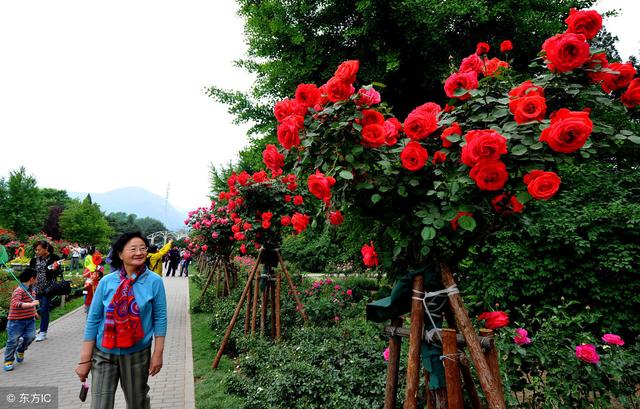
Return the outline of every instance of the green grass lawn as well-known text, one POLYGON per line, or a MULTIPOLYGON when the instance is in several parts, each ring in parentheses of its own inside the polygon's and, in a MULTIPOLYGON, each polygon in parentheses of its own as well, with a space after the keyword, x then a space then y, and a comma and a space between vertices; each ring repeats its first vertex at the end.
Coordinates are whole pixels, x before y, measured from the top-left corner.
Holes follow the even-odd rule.
MULTIPOLYGON (((234 370, 234 362, 224 355, 217 370, 210 369, 219 345, 211 345, 210 313, 191 313, 192 343, 193 351, 196 409, 220 409, 237 408, 241 406, 242 400, 226 394, 223 382, 225 375, 234 370)), ((190 279, 190 298, 192 307, 197 301, 201 290, 190 279)))

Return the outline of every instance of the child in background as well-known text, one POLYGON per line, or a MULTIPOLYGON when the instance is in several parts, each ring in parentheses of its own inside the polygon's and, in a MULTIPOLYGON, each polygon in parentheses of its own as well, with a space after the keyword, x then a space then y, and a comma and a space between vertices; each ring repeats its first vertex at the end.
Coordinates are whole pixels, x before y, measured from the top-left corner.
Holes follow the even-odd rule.
POLYGON ((86 278, 84 287, 85 299, 84 308, 86 313, 87 313, 92 301, 96 289, 100 280, 103 276, 104 272, 104 268, 102 265, 102 255, 96 250, 91 258, 90 262, 85 261, 85 269, 82 275, 86 278))
POLYGON ((39 306, 39 301, 35 300, 36 294, 34 290, 29 287, 35 286, 37 273, 35 269, 27 268, 19 275, 20 285, 16 287, 12 294, 8 318, 7 333, 8 338, 5 350, 4 365, 4 371, 10 371, 14 369, 14 359, 19 363, 24 360, 24 353, 36 337, 35 328, 36 306, 39 306))

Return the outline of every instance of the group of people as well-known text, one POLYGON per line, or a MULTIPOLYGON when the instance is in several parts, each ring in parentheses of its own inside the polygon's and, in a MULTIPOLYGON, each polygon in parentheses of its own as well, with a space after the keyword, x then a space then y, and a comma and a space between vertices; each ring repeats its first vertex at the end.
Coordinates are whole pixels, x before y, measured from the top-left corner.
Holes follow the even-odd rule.
MULTIPOLYGON (((113 408, 117 386, 120 382, 128 408, 150 408, 148 377, 155 375, 162 369, 163 361, 164 341, 167 329, 167 311, 165 290, 162 277, 163 259, 168 258, 167 275, 175 276, 176 269, 180 265, 180 275, 187 275, 191 254, 187 251, 182 251, 171 242, 160 249, 150 245, 148 240, 139 232, 125 233, 115 241, 109 254, 111 274, 103 275, 101 253, 91 249, 85 257, 86 297, 86 307, 87 317, 80 357, 75 372, 83 383, 91 372, 91 408, 113 408)), ((49 321, 50 297, 47 293, 47 288, 62 275, 60 259, 53 251, 53 247, 46 240, 35 244, 35 256, 28 267, 18 277, 20 282, 12 294, 7 328, 8 338, 4 356, 4 371, 12 371, 16 363, 24 362, 26 350, 32 342, 46 340, 49 321), (39 307, 40 331, 36 336, 35 325, 39 307)), ((73 264, 74 250, 72 246, 69 252, 73 264)))

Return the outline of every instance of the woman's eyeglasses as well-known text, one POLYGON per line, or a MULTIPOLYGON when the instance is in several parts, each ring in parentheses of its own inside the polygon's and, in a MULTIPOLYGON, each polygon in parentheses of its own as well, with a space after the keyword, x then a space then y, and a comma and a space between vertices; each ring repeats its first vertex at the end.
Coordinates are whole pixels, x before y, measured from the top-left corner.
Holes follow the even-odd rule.
POLYGON ((145 253, 148 251, 148 247, 131 247, 126 249, 127 252, 130 253, 134 254, 139 252, 141 253, 145 253))

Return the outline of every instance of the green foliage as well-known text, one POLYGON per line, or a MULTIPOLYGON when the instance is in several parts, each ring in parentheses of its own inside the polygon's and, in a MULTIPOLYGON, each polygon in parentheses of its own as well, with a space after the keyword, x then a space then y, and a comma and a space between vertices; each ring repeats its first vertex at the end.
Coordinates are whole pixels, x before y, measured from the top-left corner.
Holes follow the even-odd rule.
POLYGON ((98 204, 92 204, 89 196, 88 196, 81 202, 77 200, 72 201, 62 214, 59 221, 63 236, 67 241, 89 244, 100 247, 108 246, 113 230, 106 219, 98 204))
POLYGON ((156 219, 149 217, 138 218, 136 214, 127 214, 123 212, 112 212, 107 215, 106 219, 108 223, 113 230, 112 239, 114 239, 127 232, 135 231, 139 231, 145 236, 155 232, 167 230, 163 223, 156 219))
POLYGON ((43 205, 43 196, 34 177, 27 174, 25 168, 21 167, 19 170, 11 171, 8 180, 0 179, 0 226, 7 228, 14 231, 21 240, 30 234, 38 232, 42 227, 46 213, 46 209, 43 205))

